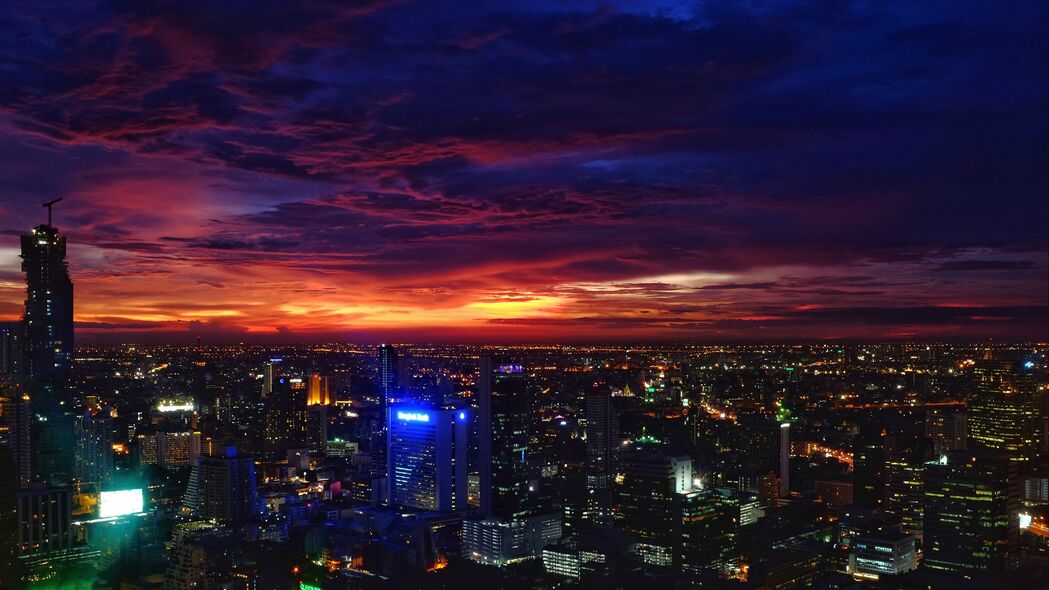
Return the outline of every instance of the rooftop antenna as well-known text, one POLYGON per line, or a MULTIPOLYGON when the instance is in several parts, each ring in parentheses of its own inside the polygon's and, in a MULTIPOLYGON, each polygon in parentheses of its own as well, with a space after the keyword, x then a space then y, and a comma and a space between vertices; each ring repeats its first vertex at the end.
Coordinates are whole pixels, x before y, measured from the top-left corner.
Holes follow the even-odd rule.
POLYGON ((63 200, 64 198, 61 197, 45 203, 41 206, 48 208, 48 226, 52 226, 52 206, 63 200))

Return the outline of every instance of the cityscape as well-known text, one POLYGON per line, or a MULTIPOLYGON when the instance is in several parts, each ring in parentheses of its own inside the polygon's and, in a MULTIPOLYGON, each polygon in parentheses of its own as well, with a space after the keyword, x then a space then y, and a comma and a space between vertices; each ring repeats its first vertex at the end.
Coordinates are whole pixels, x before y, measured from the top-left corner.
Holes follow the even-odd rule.
POLYGON ((47 590, 538 590, 542 589, 907 590, 1043 588, 1049 581, 1049 19, 1046 3, 912 5, 803 2, 359 2, 15 2, 1 9, 0 151, 6 159, 0 203, 0 588, 47 590))

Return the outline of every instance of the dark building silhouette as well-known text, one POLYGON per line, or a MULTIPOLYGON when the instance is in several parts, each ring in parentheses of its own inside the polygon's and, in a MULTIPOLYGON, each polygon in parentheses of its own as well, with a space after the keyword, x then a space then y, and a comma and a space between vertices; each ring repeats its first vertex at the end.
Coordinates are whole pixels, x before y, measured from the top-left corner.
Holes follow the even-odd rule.
POLYGON ((497 364, 489 357, 482 357, 480 363, 479 404, 478 428, 479 444, 480 513, 486 518, 510 518, 527 516, 533 509, 529 487, 534 477, 527 454, 533 419, 535 412, 533 394, 521 365, 497 364))
POLYGON ((882 508, 885 501, 886 491, 885 487, 886 451, 886 434, 880 426, 867 424, 862 424, 854 439, 853 446, 854 471, 853 484, 853 503, 859 506, 870 508, 882 508))
POLYGON ((618 418, 609 386, 592 387, 585 395, 584 413, 586 420, 585 427, 587 455, 587 513, 594 521, 607 524, 611 516, 612 499, 611 484, 618 461, 620 442, 618 418))
POLYGON ((22 370, 32 397, 33 412, 38 418, 33 434, 35 475, 51 483, 67 483, 73 475, 72 454, 68 451, 73 447, 72 398, 68 386, 73 355, 74 334, 73 317, 73 285, 67 268, 65 239, 53 225, 39 225, 21 238, 22 269, 25 273, 27 286, 23 324, 24 330, 22 370))
POLYGON ((183 511, 203 519, 213 519, 219 523, 235 525, 243 523, 258 514, 260 510, 253 459, 248 456, 238 456, 236 447, 231 446, 226 448, 222 456, 201 456, 192 470, 183 503, 183 511))

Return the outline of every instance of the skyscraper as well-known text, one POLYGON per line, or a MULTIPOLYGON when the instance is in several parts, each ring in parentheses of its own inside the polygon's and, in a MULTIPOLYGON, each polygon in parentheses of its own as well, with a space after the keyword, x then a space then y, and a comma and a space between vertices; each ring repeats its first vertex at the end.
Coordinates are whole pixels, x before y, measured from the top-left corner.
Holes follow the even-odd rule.
POLYGON ((17 504, 18 535, 19 551, 23 554, 48 553, 68 548, 71 544, 70 525, 72 513, 70 489, 63 487, 49 487, 41 485, 23 489, 18 493, 17 504))
POLYGON ((588 458, 588 488, 598 490, 607 490, 614 473, 620 445, 618 417, 614 407, 610 389, 606 386, 593 389, 586 393, 584 412, 586 419, 585 435, 588 458))
POLYGON ((23 325, 18 322, 2 322, 0 326, 0 380, 20 381, 22 376, 22 351, 23 325))
POLYGON ((48 482, 68 483, 73 474, 72 455, 69 451, 73 446, 72 401, 68 386, 73 354, 73 284, 70 278, 66 261, 66 240, 50 222, 50 206, 48 224, 38 226, 21 238, 22 269, 25 273, 27 287, 24 313, 23 370, 32 398, 33 413, 38 417, 33 433, 35 473, 48 482))
POLYGON ((224 454, 220 456, 200 456, 192 470, 189 483, 184 497, 183 510, 202 519, 213 519, 224 524, 240 524, 256 515, 260 509, 257 492, 253 458, 246 456, 238 456, 236 447, 226 447, 224 454))
POLYGON ((74 454, 76 479, 83 486, 90 486, 95 490, 110 483, 114 474, 113 445, 113 425, 109 408, 103 408, 99 410, 78 415, 74 423, 75 433, 75 447, 74 454))
POLYGON ((396 396, 399 383, 398 360, 397 350, 392 345, 386 344, 382 344, 379 348, 379 389, 380 405, 384 410, 390 402, 391 398, 396 396))
POLYGON ((1029 463, 1039 458, 1039 421, 1038 390, 1033 374, 1034 364, 1020 361, 997 360, 986 358, 977 362, 973 370, 974 386, 968 401, 969 444, 973 447, 1001 450, 1011 453, 1012 460, 1022 463, 1029 463))
POLYGON ((388 463, 388 498, 391 506, 421 510, 440 511, 458 510, 467 508, 467 486, 469 415, 468 410, 434 409, 403 404, 394 404, 387 409, 388 437, 387 451, 388 463))
POLYGON ((935 457, 953 450, 963 449, 967 447, 967 418, 965 413, 957 411, 934 408, 927 411, 925 424, 926 436, 929 440, 931 447, 930 451, 935 457))
POLYGON ((330 390, 330 386, 328 377, 317 374, 311 374, 309 378, 307 404, 311 406, 316 405, 329 405, 334 403, 330 390))
POLYGON ((871 508, 881 508, 885 500, 885 471, 886 465, 885 434, 880 426, 863 423, 854 439, 853 444, 853 459, 854 463, 853 484, 853 501, 855 505, 871 508))
POLYGON ((529 487, 534 478, 527 455, 534 411, 534 401, 527 377, 520 365, 504 364, 498 365, 489 357, 481 357, 480 365, 478 432, 479 436, 480 512, 486 518, 514 518, 528 515, 533 509, 529 487))
POLYGON ((587 478, 587 505, 586 510, 592 520, 608 525, 611 514, 611 481, 614 476, 620 447, 618 418, 609 386, 591 388, 585 396, 584 414, 586 418, 587 478))
POLYGON ((282 453, 289 448, 299 448, 305 446, 307 435, 307 384, 304 379, 297 377, 279 377, 274 385, 273 391, 265 401, 265 409, 264 436, 267 448, 272 451, 282 453))
POLYGON ((638 451, 622 455, 620 468, 622 479, 616 490, 616 502, 620 518, 617 525, 635 536, 636 540, 635 550, 645 563, 654 566, 672 566, 679 544, 679 496, 692 491, 692 461, 688 456, 673 457, 651 452, 638 451))
POLYGON ((1011 460, 1007 452, 979 449, 952 451, 925 465, 924 564, 928 568, 960 572, 968 577, 986 573, 998 573, 1014 568, 1018 560, 1019 510, 1019 483, 1017 462, 1011 460))
POLYGON ((0 445, 7 447, 10 451, 10 458, 13 465, 9 467, 5 465, 2 469, 12 469, 17 475, 19 486, 25 486, 32 480, 31 429, 31 419, 30 398, 28 394, 18 394, 13 391, 4 396, 0 396, 0 441, 0 445))
POLYGON ((51 383, 63 386, 69 378, 73 353, 73 285, 69 275, 66 260, 66 241, 56 228, 49 224, 37 226, 32 232, 21 237, 22 270, 26 273, 27 291, 24 320, 26 339, 24 347, 25 371, 27 378, 35 385, 51 383))

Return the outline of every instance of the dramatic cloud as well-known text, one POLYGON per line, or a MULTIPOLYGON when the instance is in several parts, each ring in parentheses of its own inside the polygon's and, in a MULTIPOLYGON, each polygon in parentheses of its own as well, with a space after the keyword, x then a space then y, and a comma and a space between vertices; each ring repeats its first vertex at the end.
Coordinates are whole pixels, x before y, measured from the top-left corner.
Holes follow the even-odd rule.
POLYGON ((1006 10, 979 1, 888 5, 854 2, 451 2, 116 1, 8 2, 0 15, 0 154, 6 162, 0 173, 0 320, 17 318, 22 297, 16 236, 43 219, 38 203, 62 195, 55 222, 69 237, 80 333, 293 338, 536 339, 1045 338, 1049 335, 1049 149, 1047 9, 1044 2, 1020 1, 1006 10))

